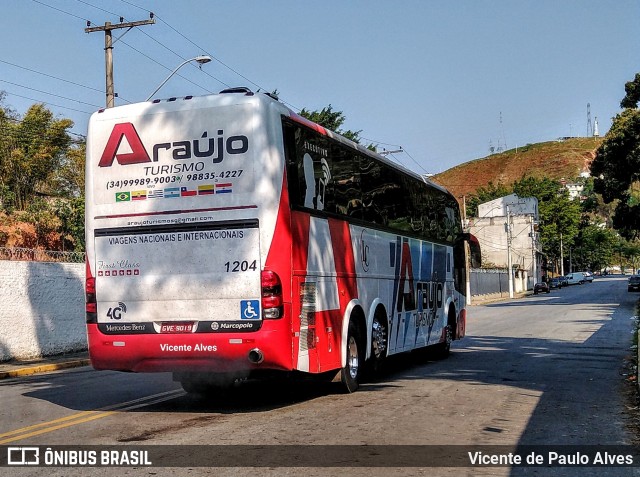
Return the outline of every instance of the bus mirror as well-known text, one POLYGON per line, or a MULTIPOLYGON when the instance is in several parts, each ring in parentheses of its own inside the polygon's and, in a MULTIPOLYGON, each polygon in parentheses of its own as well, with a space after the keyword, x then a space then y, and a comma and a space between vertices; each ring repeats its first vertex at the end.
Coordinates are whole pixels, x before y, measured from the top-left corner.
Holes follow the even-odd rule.
POLYGON ((469 247, 470 255, 470 263, 472 268, 481 268, 481 251, 480 244, 477 238, 473 235, 469 233, 463 233, 461 238, 468 243, 469 247))
POLYGON ((468 234, 468 238, 467 241, 469 245, 471 268, 481 268, 481 259, 482 261, 480 244, 477 238, 473 234, 468 234))

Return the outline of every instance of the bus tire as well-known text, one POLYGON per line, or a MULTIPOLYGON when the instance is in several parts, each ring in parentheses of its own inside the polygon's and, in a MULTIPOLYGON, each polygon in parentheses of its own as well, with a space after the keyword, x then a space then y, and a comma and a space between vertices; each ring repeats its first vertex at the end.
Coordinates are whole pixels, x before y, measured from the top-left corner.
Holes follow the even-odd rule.
POLYGON ((364 357, 360 331, 355 321, 352 319, 349 324, 347 336, 346 359, 346 365, 341 369, 340 378, 343 389, 346 393, 354 393, 358 388, 362 373, 363 355, 364 357))
POLYGON ((444 331, 444 341, 434 346, 435 357, 438 359, 444 359, 448 357, 450 353, 451 345, 454 339, 455 328, 456 324, 455 311, 450 311, 447 325, 444 331))
POLYGON ((388 349, 388 329, 386 317, 382 312, 377 311, 374 316, 372 324, 371 347, 370 361, 369 368, 372 374, 376 374, 383 371, 388 349))

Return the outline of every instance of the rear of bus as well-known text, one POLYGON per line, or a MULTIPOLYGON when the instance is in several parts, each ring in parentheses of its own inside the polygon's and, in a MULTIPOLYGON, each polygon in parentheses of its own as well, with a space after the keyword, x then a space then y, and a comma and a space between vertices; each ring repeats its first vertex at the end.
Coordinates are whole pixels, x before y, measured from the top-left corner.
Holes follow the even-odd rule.
POLYGON ((281 115, 286 108, 264 95, 234 93, 200 97, 189 97, 143 103, 103 110, 92 115, 88 131, 86 175, 87 283, 87 320, 90 357, 94 368, 140 372, 173 371, 179 378, 195 373, 241 373, 259 368, 287 370, 292 368, 291 325, 282 318, 289 315, 290 288, 282 277, 290 274, 290 241, 280 213, 281 199, 284 170, 282 152, 281 115), (284 230, 275 239, 277 226, 284 230))

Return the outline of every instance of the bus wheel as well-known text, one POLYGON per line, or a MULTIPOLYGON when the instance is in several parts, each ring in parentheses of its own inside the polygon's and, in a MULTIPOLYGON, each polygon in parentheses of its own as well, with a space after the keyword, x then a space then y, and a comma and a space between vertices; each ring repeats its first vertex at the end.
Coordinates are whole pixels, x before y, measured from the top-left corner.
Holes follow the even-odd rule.
POLYGON ((434 346, 435 357, 438 359, 443 359, 448 357, 450 353, 451 346, 453 339, 453 330, 450 322, 445 328, 444 333, 444 341, 434 346))
POLYGON ((372 326, 371 355, 371 365, 370 367, 372 372, 377 373, 381 371, 387 354, 388 338, 388 333, 386 321, 382 315, 377 313, 374 316, 372 326))
POLYGON ((347 339, 346 358, 346 365, 341 371, 341 382, 346 392, 351 393, 355 392, 358 388, 362 372, 362 350, 359 330, 353 319, 349 324, 347 339))

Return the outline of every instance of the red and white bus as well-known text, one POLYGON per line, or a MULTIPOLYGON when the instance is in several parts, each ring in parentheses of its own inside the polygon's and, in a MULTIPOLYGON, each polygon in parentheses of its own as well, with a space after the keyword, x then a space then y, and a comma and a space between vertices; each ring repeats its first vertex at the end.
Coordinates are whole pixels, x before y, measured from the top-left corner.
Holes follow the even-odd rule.
POLYGON ((458 203, 446 190, 368 150, 297 115, 273 97, 240 88, 202 97, 171 98, 101 110, 91 117, 87 142, 86 183, 86 231, 87 235, 86 302, 89 351, 94 369, 142 372, 171 372, 187 391, 198 391, 264 370, 339 374, 348 392, 357 389, 365 364, 374 365, 390 355, 432 345, 447 354, 452 341, 465 335, 466 242, 471 238, 462 232, 458 203))

